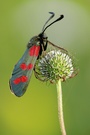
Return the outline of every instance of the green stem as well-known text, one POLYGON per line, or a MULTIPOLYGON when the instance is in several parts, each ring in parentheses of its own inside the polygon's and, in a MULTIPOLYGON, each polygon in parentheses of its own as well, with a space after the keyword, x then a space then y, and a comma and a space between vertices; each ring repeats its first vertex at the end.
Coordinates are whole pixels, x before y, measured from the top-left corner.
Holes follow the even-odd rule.
POLYGON ((57 90, 58 104, 58 114, 60 126, 62 134, 62 135, 66 135, 66 132, 64 123, 63 110, 62 96, 62 91, 61 84, 61 80, 59 80, 56 85, 57 86, 57 90))

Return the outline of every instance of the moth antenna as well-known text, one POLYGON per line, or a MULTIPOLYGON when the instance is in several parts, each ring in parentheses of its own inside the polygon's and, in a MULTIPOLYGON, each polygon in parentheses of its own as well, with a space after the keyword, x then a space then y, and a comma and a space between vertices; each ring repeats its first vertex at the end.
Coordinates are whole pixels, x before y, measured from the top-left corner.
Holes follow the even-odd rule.
MULTIPOLYGON (((60 17, 51 23, 47 26, 46 27, 44 26, 45 27, 42 32, 42 35, 44 33, 46 29, 56 22, 57 22, 64 18, 64 15, 60 15, 60 17)), ((49 18, 47 22, 50 20, 49 18)))
POLYGON ((51 15, 49 18, 45 23, 42 29, 42 34, 44 30, 46 25, 55 15, 55 13, 53 12, 49 12, 51 15))

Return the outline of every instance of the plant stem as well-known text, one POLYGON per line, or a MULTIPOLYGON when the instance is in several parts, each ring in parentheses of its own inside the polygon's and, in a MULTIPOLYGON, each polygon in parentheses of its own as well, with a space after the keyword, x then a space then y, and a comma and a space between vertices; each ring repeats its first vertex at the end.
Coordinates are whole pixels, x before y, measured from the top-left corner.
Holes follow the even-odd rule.
POLYGON ((66 135, 66 132, 64 123, 63 110, 62 96, 62 91, 61 84, 61 80, 59 80, 56 85, 57 86, 57 90, 58 104, 58 112, 59 122, 62 134, 62 135, 66 135))

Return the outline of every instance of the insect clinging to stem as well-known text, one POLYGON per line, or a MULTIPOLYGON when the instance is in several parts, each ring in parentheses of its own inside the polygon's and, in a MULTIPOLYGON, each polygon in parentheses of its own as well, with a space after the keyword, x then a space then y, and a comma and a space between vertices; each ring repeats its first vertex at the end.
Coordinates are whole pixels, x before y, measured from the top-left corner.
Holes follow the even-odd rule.
POLYGON ((44 52, 45 52, 48 46, 48 44, 58 49, 60 49, 64 51, 66 51, 65 49, 55 45, 49 41, 47 36, 45 34, 46 29, 52 25, 53 24, 59 21, 64 18, 64 15, 60 15, 60 17, 48 25, 47 24, 54 16, 55 14, 53 12, 49 12, 51 15, 44 25, 42 29, 42 31, 39 35, 35 36, 32 38, 30 40, 27 45, 27 48, 25 52, 21 58, 20 59, 15 66, 13 70, 12 76, 9 81, 10 88, 12 93, 19 97, 23 95, 25 92, 27 88, 30 81, 30 80, 32 73, 33 70, 36 62, 43 53, 44 52))

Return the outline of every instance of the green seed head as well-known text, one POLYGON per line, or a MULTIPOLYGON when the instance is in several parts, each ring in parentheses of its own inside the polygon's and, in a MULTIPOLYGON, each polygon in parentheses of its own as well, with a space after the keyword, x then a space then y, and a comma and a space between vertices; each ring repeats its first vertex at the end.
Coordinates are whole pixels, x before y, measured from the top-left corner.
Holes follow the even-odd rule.
POLYGON ((48 80, 53 83, 58 81, 60 78, 62 82, 63 81, 64 81, 69 78, 73 77, 74 71, 73 63, 72 60, 69 55, 65 53, 60 51, 61 50, 56 51, 58 50, 53 50, 49 52, 44 55, 44 56, 37 60, 35 67, 35 74, 36 78, 37 78, 42 81, 48 81, 48 80))

